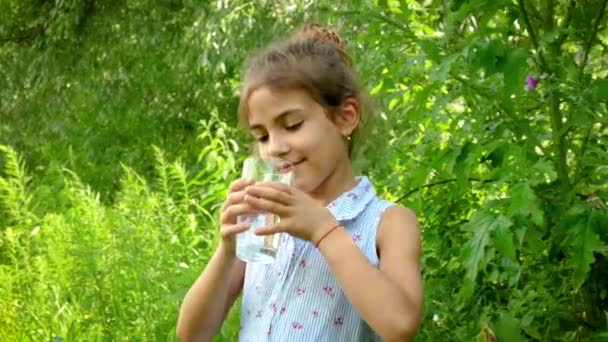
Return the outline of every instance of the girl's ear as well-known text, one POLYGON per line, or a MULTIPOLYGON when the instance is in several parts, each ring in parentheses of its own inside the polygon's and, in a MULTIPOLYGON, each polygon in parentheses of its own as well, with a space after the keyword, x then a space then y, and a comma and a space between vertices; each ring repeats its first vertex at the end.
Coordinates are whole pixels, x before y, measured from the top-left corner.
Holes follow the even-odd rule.
POLYGON ((336 123, 340 131, 344 137, 350 136, 359 124, 360 120, 360 110, 358 101, 353 97, 348 97, 342 104, 340 108, 336 114, 336 123))

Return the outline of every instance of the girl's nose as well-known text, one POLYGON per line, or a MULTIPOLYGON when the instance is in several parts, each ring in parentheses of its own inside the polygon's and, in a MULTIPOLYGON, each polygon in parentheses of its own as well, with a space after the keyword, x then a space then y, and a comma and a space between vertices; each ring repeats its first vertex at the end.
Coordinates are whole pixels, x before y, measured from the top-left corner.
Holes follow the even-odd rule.
POLYGON ((278 136, 273 136, 275 137, 269 137, 268 154, 273 157, 280 157, 288 153, 290 149, 289 150, 289 145, 287 141, 278 136))

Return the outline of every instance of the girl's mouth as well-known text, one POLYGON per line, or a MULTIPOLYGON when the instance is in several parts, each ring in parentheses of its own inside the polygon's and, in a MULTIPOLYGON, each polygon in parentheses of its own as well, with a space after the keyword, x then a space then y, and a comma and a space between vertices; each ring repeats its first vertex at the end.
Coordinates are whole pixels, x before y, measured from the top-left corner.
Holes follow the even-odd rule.
POLYGON ((305 160, 303 159, 299 161, 292 164, 285 164, 281 166, 280 165, 279 171, 283 173, 292 171, 295 167, 296 166, 300 164, 305 160))

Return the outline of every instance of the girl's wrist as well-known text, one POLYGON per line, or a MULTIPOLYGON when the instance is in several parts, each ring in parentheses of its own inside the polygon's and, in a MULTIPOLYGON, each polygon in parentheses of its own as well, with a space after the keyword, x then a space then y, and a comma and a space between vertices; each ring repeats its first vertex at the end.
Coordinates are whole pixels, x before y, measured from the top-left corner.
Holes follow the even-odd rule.
POLYGON ((226 242, 222 240, 219 244, 217 251, 218 254, 227 260, 235 259, 236 257, 236 244, 231 242, 226 242))
POLYGON ((316 246, 314 247, 319 248, 319 246, 326 238, 337 230, 341 227, 343 228, 343 225, 335 221, 334 221, 327 224, 323 225, 324 228, 316 238, 312 240, 312 243, 316 246))

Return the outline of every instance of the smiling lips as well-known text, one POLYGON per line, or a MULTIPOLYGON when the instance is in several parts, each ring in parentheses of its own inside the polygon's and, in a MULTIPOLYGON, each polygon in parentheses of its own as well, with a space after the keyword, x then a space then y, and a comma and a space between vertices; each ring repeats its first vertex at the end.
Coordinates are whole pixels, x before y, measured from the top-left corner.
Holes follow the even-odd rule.
POLYGON ((295 163, 291 164, 285 164, 280 166, 279 169, 280 172, 287 172, 292 171, 295 166, 303 162, 305 160, 303 159, 295 163))

